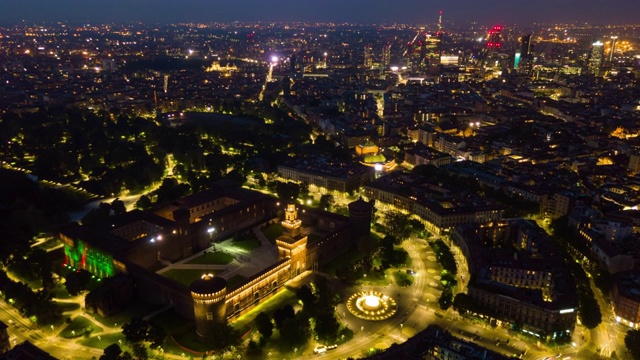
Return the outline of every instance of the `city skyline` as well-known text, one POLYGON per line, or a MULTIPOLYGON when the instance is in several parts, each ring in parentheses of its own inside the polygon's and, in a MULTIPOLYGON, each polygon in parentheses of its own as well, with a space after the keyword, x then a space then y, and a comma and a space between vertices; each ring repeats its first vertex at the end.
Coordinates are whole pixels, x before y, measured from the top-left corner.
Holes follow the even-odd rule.
POLYGON ((568 22, 615 23, 633 22, 640 13, 640 4, 621 0, 610 1, 605 5, 600 0, 565 0, 559 1, 543 0, 534 2, 497 0, 478 2, 466 0, 428 3, 416 0, 401 0, 397 1, 375 0, 371 1, 357 0, 339 1, 335 0, 313 1, 274 0, 267 2, 255 0, 245 0, 230 2, 212 2, 204 0, 175 1, 171 0, 115 0, 108 3, 92 1, 67 0, 55 2, 40 0, 16 1, 0 0, 0 24, 7 25, 27 21, 39 22, 48 21, 65 21, 74 23, 93 22, 101 23, 139 21, 153 23, 192 22, 275 21, 348 22, 372 24, 377 23, 434 23, 438 11, 442 10, 445 14, 446 21, 463 24, 474 21, 484 25, 498 22, 510 24, 515 23, 526 25, 536 22, 568 22))

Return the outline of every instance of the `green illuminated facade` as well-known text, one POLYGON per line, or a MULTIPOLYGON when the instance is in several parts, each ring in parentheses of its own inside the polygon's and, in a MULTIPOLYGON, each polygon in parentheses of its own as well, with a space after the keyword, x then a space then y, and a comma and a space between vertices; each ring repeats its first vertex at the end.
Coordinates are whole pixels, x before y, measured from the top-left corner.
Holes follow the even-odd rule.
POLYGON ((83 241, 76 239, 72 239, 63 237, 65 256, 65 264, 75 268, 81 268, 86 270, 98 277, 103 278, 115 276, 116 270, 113 258, 110 254, 91 247, 83 241))

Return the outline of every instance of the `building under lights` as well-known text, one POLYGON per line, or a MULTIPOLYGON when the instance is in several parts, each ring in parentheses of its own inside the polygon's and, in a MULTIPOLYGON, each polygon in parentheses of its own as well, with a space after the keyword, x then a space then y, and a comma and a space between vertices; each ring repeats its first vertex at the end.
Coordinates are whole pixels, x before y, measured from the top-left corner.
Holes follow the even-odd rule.
POLYGON ((473 225, 464 225, 455 227, 452 232, 452 238, 467 260, 470 276, 467 295, 485 311, 482 315, 490 316, 500 325, 520 330, 540 338, 554 338, 572 333, 577 320, 577 298, 573 279, 561 256, 539 228, 525 220, 519 219, 473 225))
POLYGON ((635 329, 640 329, 640 272, 637 270, 616 274, 614 278, 613 286, 611 290, 613 301, 615 320, 618 322, 635 329))
POLYGON ((604 45, 601 41, 596 41, 591 45, 588 62, 587 63, 587 72, 595 76, 599 76, 601 74, 601 70, 604 58, 604 45))
POLYGON ((99 226, 78 226, 62 231, 60 235, 64 243, 67 267, 84 269, 101 278, 109 278, 102 286, 86 297, 86 310, 108 316, 124 306, 122 299, 132 298, 131 292, 151 303, 172 307, 186 318, 195 318, 197 334, 204 340, 214 337, 225 323, 247 312, 282 289, 286 282, 342 254, 353 247, 367 248, 373 205, 362 200, 349 204, 349 217, 290 204, 284 208, 283 232, 274 245, 258 247, 255 261, 244 259, 213 273, 203 268, 203 277, 189 284, 180 283, 164 274, 183 259, 199 256, 209 250, 216 241, 225 239, 236 233, 253 229, 271 219, 281 207, 277 199, 252 191, 219 184, 214 188, 182 198, 161 206, 154 212, 133 211, 113 218, 99 226), (314 235, 311 240, 307 236, 311 231, 314 235), (231 281, 239 276, 243 281, 231 281))

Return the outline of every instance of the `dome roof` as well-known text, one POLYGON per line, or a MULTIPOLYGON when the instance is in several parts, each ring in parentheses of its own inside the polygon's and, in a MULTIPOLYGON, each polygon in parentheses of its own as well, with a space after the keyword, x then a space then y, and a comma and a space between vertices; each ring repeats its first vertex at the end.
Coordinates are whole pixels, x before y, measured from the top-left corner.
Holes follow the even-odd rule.
POLYGON ((210 275, 212 274, 204 274, 201 279, 198 279, 192 282, 190 286, 190 291, 197 294, 209 294, 216 293, 223 290, 227 287, 227 280, 221 277, 210 275))

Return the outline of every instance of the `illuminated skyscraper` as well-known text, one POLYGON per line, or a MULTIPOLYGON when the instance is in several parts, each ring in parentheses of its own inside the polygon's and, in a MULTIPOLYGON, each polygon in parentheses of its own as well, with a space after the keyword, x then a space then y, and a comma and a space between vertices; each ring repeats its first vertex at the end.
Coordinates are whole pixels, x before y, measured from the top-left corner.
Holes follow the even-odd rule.
POLYGON ((618 36, 611 36, 610 52, 609 55, 609 62, 612 63, 614 55, 616 43, 618 38, 618 36))
POLYGON ((382 64, 383 66, 387 66, 390 64, 391 58, 391 45, 392 44, 388 43, 384 45, 382 52, 382 64))
POLYGON ((589 58, 587 64, 587 69, 588 73, 596 76, 600 75, 602 63, 604 58, 604 45, 601 41, 597 41, 592 44, 590 53, 589 58))
POLYGON ((437 32, 433 33, 426 31, 419 31, 413 39, 408 45, 405 55, 407 58, 407 65, 418 66, 425 68, 432 68, 440 65, 441 50, 443 33, 442 30, 442 10, 440 13, 437 32))
POLYGON ((488 40, 486 45, 488 50, 491 51, 495 51, 499 50, 502 46, 502 40, 501 36, 502 26, 498 25, 496 25, 489 31, 488 36, 488 40))
POLYGON ((368 69, 372 67, 373 65, 373 50, 371 46, 367 45, 364 49, 364 67, 368 69))

